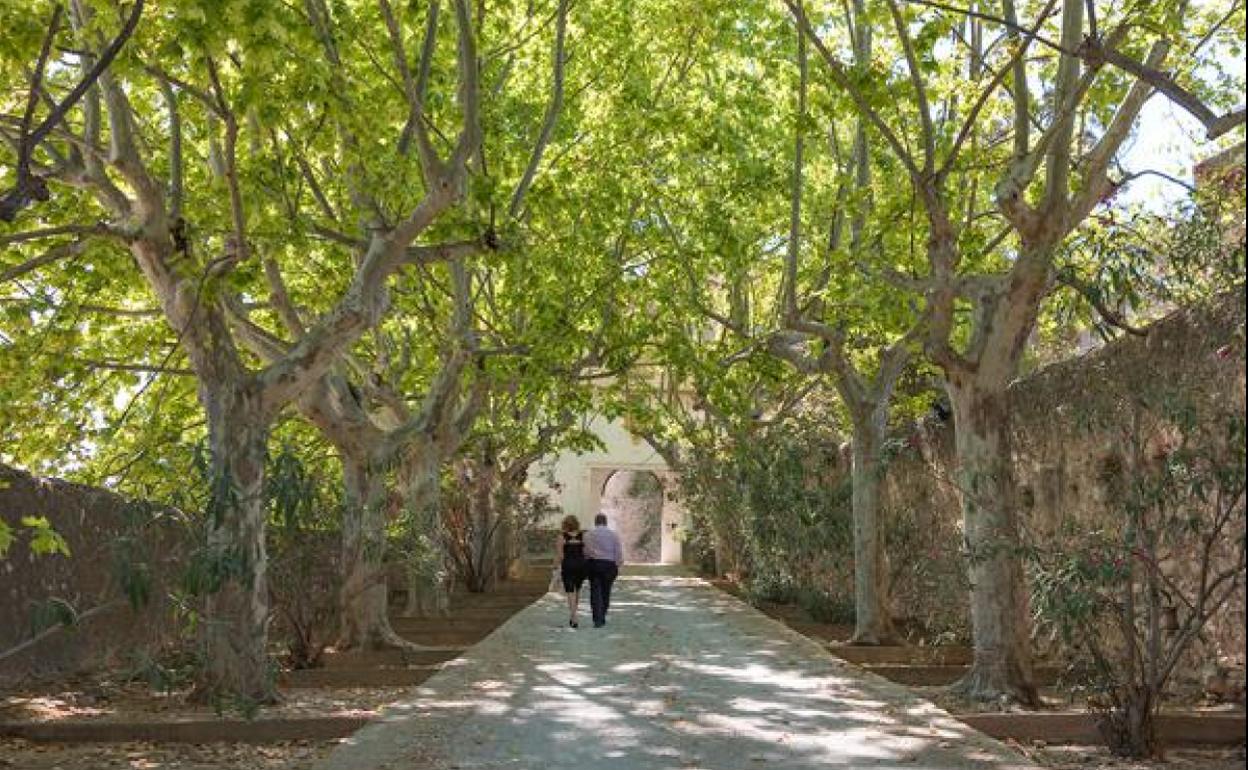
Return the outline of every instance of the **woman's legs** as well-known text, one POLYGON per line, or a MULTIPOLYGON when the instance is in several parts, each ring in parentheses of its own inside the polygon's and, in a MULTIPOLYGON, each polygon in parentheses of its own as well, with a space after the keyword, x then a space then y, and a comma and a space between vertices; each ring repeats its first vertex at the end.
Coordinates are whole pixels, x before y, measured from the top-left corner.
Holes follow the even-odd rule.
POLYGON ((565 593, 567 599, 569 612, 569 623, 573 628, 577 628, 577 615, 579 603, 580 586, 578 582, 570 586, 572 590, 566 590, 565 593))

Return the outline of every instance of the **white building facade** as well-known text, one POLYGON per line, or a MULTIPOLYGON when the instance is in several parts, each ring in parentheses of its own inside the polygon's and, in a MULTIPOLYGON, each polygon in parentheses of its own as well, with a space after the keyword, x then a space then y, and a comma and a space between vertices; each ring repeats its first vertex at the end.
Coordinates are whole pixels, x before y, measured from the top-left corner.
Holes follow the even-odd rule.
MULTIPOLYGON (((560 517, 569 514, 576 515, 583 527, 590 527, 596 514, 602 509, 604 492, 615 473, 623 471, 652 473, 662 489, 662 505, 657 521, 659 544, 659 564, 679 564, 682 560, 682 538, 688 526, 685 510, 679 501, 676 477, 663 459, 649 444, 629 432, 622 421, 597 417, 590 424, 590 428, 603 444, 603 448, 580 454, 568 451, 538 465, 538 472, 531 475, 528 484, 531 492, 548 495, 552 503, 561 509, 559 514, 542 525, 548 529, 558 529, 560 517)), ((612 525, 631 525, 635 523, 614 521, 612 525)), ((625 545, 625 558, 629 559, 627 539, 625 545)))

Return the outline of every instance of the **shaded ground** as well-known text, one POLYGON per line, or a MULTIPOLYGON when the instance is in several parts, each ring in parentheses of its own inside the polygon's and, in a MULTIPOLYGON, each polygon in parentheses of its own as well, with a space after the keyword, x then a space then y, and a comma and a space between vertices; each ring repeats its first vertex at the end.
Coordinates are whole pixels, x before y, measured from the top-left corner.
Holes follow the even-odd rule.
POLYGON ((180 745, 156 745, 147 743, 97 744, 68 746, 55 744, 43 745, 17 740, 0 739, 0 767, 27 770, 104 770, 114 768, 132 770, 309 770, 319 758, 327 756, 335 744, 324 742, 295 742, 261 746, 237 744, 180 745))
MULTIPOLYGON (((836 766, 826 755, 838 745, 848 757, 839 767, 959 767, 1130 770, 1231 770, 1244 767, 1243 749, 1172 750, 1165 765, 1117 760, 1098 747, 1016 745, 1012 754, 964 729, 910 694, 939 697, 944 688, 900 688, 826 658, 813 641, 799 637, 696 581, 672 580, 669 569, 632 568, 649 579, 621 581, 610 627, 602 632, 567 630, 558 597, 548 597, 460 660, 461 670, 442 674, 418 690, 389 687, 291 690, 284 705, 262 711, 258 718, 380 714, 385 703, 404 699, 387 717, 399 723, 381 730, 389 735, 364 753, 370 761, 390 751, 391 766, 424 770, 587 767, 617 770, 779 768, 786 770, 836 766), (611 756, 586 758, 590 728, 600 730, 611 756), (403 725, 404 716, 421 713, 431 716, 418 731, 403 725), (553 760, 533 759, 549 749, 558 752, 553 760)), ((0 738, 0 768, 31 770, 319 770, 327 766, 364 770, 387 765, 355 764, 364 748, 356 737, 327 765, 336 741, 289 741, 264 745, 131 743, 59 745, 0 738)), ((211 715, 211 710, 185 705, 177 693, 161 695, 144 686, 91 678, 0 695, 0 718, 86 721, 159 720, 211 715)), ((829 626, 816 635, 837 638, 839 628, 829 626)))
POLYGON ((568 629, 561 599, 552 595, 519 614, 463 657, 465 665, 438 674, 415 690, 416 697, 386 710, 381 721, 350 738, 319 768, 339 770, 412 767, 466 770, 594 768, 598 770, 733 770, 766 766, 796 770, 839 767, 1020 770, 1035 767, 1019 754, 971 730, 902 687, 862 672, 830 655, 816 644, 700 580, 653 575, 622 578, 606 629, 568 629))
MULTIPOLYGON (((219 714, 209 705, 191 704, 186 701, 186 691, 158 692, 142 683, 116 684, 103 681, 72 688, 40 687, 13 692, 0 697, 0 721, 54 721, 71 719, 75 721, 166 721, 215 717, 219 714)), ((369 688, 307 689, 284 692, 281 704, 265 708, 255 715, 258 719, 317 716, 376 716, 383 706, 395 700, 401 692, 391 687, 369 688)), ((226 712, 225 716, 236 717, 240 714, 226 712)))
POLYGON ((1243 747, 1231 749, 1173 749, 1168 752, 1165 763, 1152 763, 1122 759, 1111 756, 1104 748, 1083 746, 1063 746, 1038 749, 1022 750, 1042 767, 1058 770, 1085 770, 1091 768, 1102 770, 1185 770, 1243 770, 1245 757, 1243 747))
MULTIPOLYGON (((1058 681, 1040 684, 1039 691, 1041 703, 1037 709, 1013 703, 984 702, 961 697, 942 685, 915 684, 902 679, 898 680, 924 698, 953 713, 1022 713, 1054 711, 1087 711, 1087 688, 1079 684, 1053 660, 1041 657, 1036 660, 1039 667, 1056 668, 1058 681)), ((853 633, 853 624, 821 622, 814 620, 807 611, 796 605, 765 601, 752 602, 758 610, 798 632, 822 643, 826 643, 835 654, 844 654, 843 648, 838 652, 840 645, 847 644, 853 633)), ((1241 694, 1232 701, 1211 697, 1189 675, 1188 680, 1171 686, 1161 707, 1162 712, 1184 713, 1243 714, 1245 709, 1241 694)), ((951 648, 926 646, 913 646, 912 665, 921 666, 932 662, 926 655, 951 648)), ((730 580, 712 580, 712 585, 742 599, 740 585, 730 580)), ((910 645, 922 645, 922 633, 912 628, 907 640, 910 645)), ((888 669, 875 668, 875 672, 887 678, 891 676, 888 669)))

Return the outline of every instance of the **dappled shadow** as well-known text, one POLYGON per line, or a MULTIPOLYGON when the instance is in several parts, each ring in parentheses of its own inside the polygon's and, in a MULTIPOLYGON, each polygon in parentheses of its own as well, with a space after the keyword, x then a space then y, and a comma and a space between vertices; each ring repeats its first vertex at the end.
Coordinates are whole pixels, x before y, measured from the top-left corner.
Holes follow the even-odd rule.
POLYGON ((733 770, 766 766, 796 770, 820 768, 987 768, 1005 770, 1029 767, 1021 758, 906 690, 838 661, 814 643, 698 580, 658 577, 620 581, 607 628, 569 630, 561 597, 548 597, 518 615, 463 657, 463 665, 432 677, 405 702, 387 711, 381 723, 364 729, 339 749, 325 767, 362 769, 401 764, 417 748, 427 763, 440 755, 443 766, 473 770, 593 767, 597 770, 733 770))

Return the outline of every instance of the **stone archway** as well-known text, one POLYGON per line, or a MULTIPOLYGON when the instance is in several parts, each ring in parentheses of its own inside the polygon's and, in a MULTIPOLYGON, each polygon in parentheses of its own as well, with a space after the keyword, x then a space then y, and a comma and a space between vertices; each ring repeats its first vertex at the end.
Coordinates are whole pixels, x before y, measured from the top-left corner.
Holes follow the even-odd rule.
POLYGON ((593 516, 602 509, 604 489, 613 475, 621 471, 649 472, 657 478, 664 491, 661 515, 661 548, 659 562, 663 564, 681 564, 683 559, 682 533, 687 524, 687 516, 676 491, 678 480, 672 472, 664 467, 654 465, 592 464, 583 471, 582 499, 573 498, 569 508, 581 513, 581 524, 587 528, 592 526, 593 516))
POLYGON ((608 473, 600 488, 600 511, 607 515, 611 526, 617 531, 623 544, 625 561, 631 563, 659 563, 663 556, 663 530, 665 497, 663 483, 655 473, 649 470, 618 469, 608 473))

